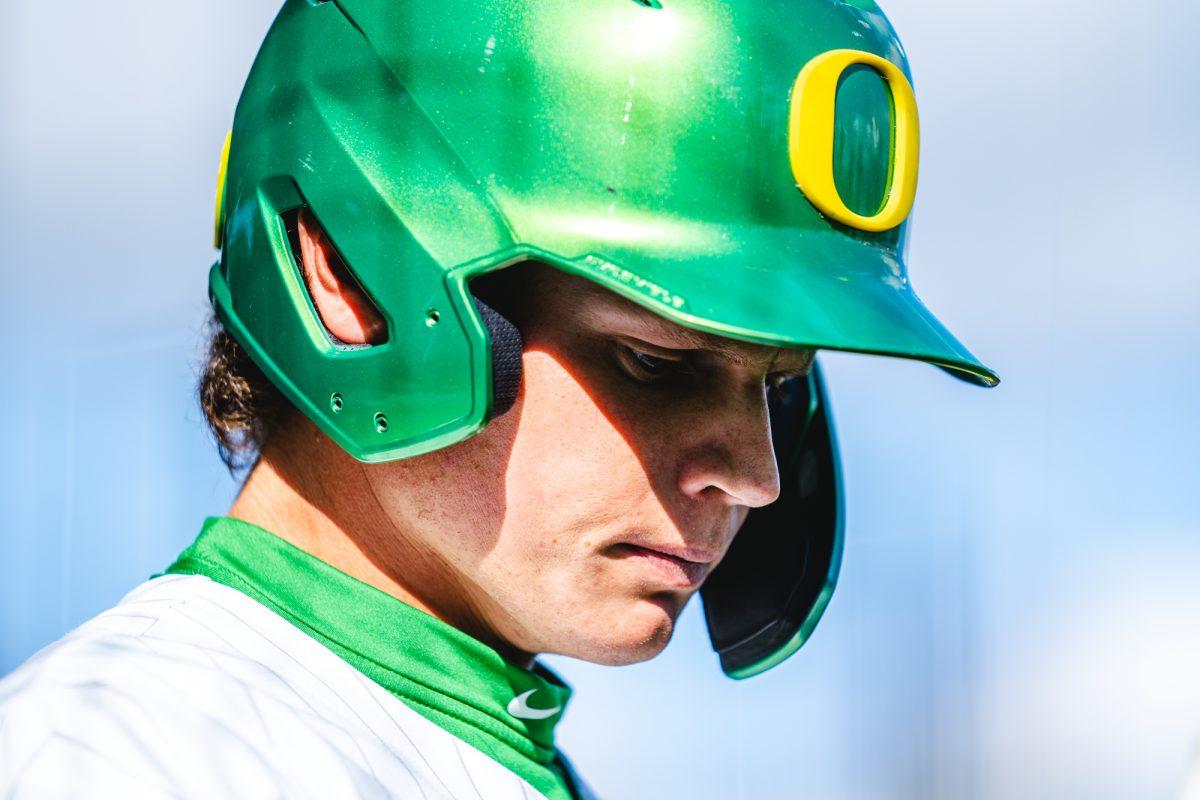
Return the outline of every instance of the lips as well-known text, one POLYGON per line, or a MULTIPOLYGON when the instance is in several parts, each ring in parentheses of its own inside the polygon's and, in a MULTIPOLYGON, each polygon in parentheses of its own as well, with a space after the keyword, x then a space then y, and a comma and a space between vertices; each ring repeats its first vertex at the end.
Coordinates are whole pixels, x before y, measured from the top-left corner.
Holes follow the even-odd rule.
POLYGON ((657 580, 675 588, 690 588, 700 585, 707 574, 715 557, 701 551, 683 548, 670 548, 677 552, 686 552, 692 555, 699 555, 707 560, 701 561, 691 560, 657 549, 622 542, 613 548, 618 556, 639 566, 647 573, 654 576, 657 580))
POLYGON ((716 561, 719 554, 713 551, 701 549, 667 544, 660 544, 640 541, 626 543, 637 547, 670 556, 684 561, 706 565, 716 561))

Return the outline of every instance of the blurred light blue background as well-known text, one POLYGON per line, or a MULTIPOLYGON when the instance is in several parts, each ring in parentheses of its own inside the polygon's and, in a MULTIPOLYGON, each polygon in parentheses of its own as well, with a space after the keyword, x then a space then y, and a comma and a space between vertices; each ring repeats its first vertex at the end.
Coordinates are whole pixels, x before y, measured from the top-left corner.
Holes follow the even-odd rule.
MULTIPOLYGON (((1006 380, 992 393, 966 386, 923 364, 825 353, 847 478, 848 542, 840 588, 814 640, 782 668, 744 683, 724 679, 709 648, 698 599, 686 611, 673 644, 655 661, 618 670, 550 657, 577 690, 562 729, 563 747, 605 798, 1087 798, 1177 797, 1200 737, 1200 271, 1194 248, 1200 180, 1199 7, 1183 0, 1131 3, 893 0, 885 6, 910 51, 923 121, 923 169, 909 262, 914 284, 936 314, 1006 380)), ((224 512, 236 490, 207 439, 193 393, 203 326, 216 158, 244 78, 277 0, 0 2, 0 263, 3 287, 1 394, 8 408, 0 467, 0 675, 164 566, 193 538, 204 515, 224 512)))

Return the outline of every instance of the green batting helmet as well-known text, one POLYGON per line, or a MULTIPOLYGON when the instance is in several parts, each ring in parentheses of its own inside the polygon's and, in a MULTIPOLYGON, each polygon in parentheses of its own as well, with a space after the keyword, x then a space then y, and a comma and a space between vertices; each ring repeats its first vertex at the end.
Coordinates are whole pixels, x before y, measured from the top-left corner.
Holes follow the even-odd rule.
MULTIPOLYGON (((239 102, 218 192, 217 237, 222 256, 210 275, 210 293, 219 318, 269 378, 320 428, 357 459, 375 463, 424 453, 469 438, 512 404, 520 378, 520 331, 470 292, 471 279, 531 258, 585 277, 685 327, 765 345, 858 351, 928 361, 969 382, 990 386, 999 380, 936 320, 911 289, 904 262, 907 222, 916 188, 919 125, 905 54, 890 24, 872 0, 522 0, 446 0, 434 6, 402 0, 287 0, 266 38, 239 102), (289 243, 287 215, 308 208, 387 324, 385 342, 348 347, 326 332, 308 296, 289 243)), ((710 634, 725 673, 740 678, 766 670, 799 648, 823 613, 836 579, 842 546, 841 489, 833 431, 819 370, 771 395, 773 433, 784 489, 777 503, 751 511, 743 529, 701 590, 710 634)))

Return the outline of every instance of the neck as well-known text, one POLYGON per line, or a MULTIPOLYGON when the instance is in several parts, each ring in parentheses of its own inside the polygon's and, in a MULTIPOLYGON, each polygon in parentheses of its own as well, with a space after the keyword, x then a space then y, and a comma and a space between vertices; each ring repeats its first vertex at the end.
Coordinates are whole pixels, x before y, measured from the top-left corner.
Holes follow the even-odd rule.
POLYGON ((335 568, 457 628, 498 651, 507 661, 530 670, 537 654, 521 651, 494 634, 470 601, 462 577, 427 547, 420 546, 416 537, 392 524, 372 491, 366 471, 370 466, 354 460, 303 418, 296 416, 272 435, 227 515, 258 525, 335 568))

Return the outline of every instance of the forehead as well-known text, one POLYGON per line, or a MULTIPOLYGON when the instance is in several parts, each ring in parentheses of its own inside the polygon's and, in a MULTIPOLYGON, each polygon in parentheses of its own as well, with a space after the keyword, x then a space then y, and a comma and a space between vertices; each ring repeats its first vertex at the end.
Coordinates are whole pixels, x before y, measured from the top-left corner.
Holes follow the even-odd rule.
POLYGON ((773 369, 792 371, 808 371, 816 350, 808 348, 775 347, 738 340, 686 327, 664 317, 588 279, 551 269, 562 277, 553 280, 569 283, 570 303, 575 319, 590 327, 606 329, 646 337, 649 342, 663 347, 709 351, 739 366, 752 367, 763 364, 773 364, 773 369))

